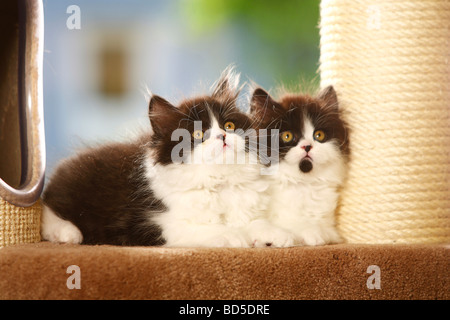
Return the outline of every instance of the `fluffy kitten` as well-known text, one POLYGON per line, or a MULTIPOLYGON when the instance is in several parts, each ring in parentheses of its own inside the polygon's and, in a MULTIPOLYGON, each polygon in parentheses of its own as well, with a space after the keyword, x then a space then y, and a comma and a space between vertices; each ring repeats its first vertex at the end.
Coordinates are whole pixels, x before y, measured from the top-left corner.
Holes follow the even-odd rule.
POLYGON ((248 141, 257 138, 249 116, 240 111, 236 105, 239 77, 228 68, 220 78, 211 95, 185 100, 176 107, 161 97, 152 95, 149 105, 149 115, 153 133, 145 135, 133 142, 112 144, 87 150, 63 162, 56 171, 44 193, 43 200, 45 205, 42 222, 42 237, 50 241, 95 244, 144 245, 233 247, 262 246, 269 243, 275 246, 292 245, 293 239, 290 234, 270 225, 263 217, 267 204, 267 183, 260 179, 260 169, 255 152, 248 145, 248 141))
POLYGON ((278 129, 279 150, 271 148, 272 156, 275 151, 279 157, 278 165, 272 165, 271 175, 266 176, 270 183, 271 198, 269 212, 270 220, 276 225, 292 232, 295 236, 295 245, 321 245, 329 243, 338 243, 342 241, 335 227, 335 211, 339 195, 338 191, 346 175, 346 165, 349 154, 348 129, 346 124, 342 119, 338 106, 337 96, 332 86, 325 88, 316 98, 305 95, 286 94, 276 101, 263 89, 258 88, 254 91, 251 101, 251 112, 253 116, 259 123, 259 127, 269 130, 278 129))

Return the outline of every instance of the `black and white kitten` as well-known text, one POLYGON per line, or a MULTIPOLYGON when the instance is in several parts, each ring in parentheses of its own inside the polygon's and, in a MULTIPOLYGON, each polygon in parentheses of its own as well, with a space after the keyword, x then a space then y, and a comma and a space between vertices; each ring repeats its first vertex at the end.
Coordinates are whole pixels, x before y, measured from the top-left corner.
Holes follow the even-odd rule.
POLYGON ((237 108, 236 102, 239 92, 239 77, 230 67, 222 74, 210 96, 203 96, 183 101, 176 107, 161 97, 152 95, 149 105, 149 115, 153 133, 144 135, 131 143, 115 143, 87 150, 63 162, 56 171, 43 195, 44 208, 41 231, 43 238, 50 241, 91 244, 144 245, 160 245, 184 247, 240 247, 273 245, 278 246, 287 246, 293 243, 292 235, 270 224, 263 216, 268 206, 267 183, 260 178, 260 169, 255 150, 249 147, 248 141, 256 138, 251 119, 237 108))
POLYGON ((251 113, 258 123, 260 127, 268 130, 277 129, 279 149, 272 148, 272 153, 276 153, 280 159, 278 165, 272 165, 271 174, 266 176, 270 184, 271 199, 268 211, 269 220, 276 225, 295 234, 295 245, 318 245, 341 242, 341 238, 335 226, 335 211, 339 195, 339 189, 346 177, 346 165, 349 153, 348 128, 338 107, 338 99, 332 86, 325 88, 317 97, 297 94, 285 94, 277 102, 265 91, 260 88, 254 90, 251 101, 251 113))

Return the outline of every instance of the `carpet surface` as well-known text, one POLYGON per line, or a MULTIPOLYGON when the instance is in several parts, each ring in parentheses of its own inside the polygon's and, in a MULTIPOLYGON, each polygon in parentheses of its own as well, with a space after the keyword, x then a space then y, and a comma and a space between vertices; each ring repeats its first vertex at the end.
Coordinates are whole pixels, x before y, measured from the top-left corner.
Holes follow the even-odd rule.
POLYGON ((346 244, 315 247, 271 248, 179 248, 92 246, 54 244, 46 242, 31 244, 15 245, 0 249, 0 299, 200 299, 204 300, 225 299, 271 300, 310 299, 450 299, 449 277, 450 263, 448 245, 366 245, 346 244))

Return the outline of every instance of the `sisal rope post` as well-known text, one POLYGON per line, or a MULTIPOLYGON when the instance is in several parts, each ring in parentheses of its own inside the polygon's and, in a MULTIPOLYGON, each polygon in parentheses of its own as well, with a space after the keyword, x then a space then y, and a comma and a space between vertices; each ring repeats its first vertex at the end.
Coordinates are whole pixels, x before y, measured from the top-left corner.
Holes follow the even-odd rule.
POLYGON ((344 238, 351 243, 450 243, 450 0, 321 0, 320 42, 320 66, 321 86, 334 85, 350 128, 351 157, 348 178, 342 191, 340 204, 337 211, 337 225, 344 238))
POLYGON ((19 207, 11 204, 0 198, 0 248, 6 246, 23 243, 32 243, 41 241, 40 234, 40 218, 42 209, 40 201, 29 207, 19 207))

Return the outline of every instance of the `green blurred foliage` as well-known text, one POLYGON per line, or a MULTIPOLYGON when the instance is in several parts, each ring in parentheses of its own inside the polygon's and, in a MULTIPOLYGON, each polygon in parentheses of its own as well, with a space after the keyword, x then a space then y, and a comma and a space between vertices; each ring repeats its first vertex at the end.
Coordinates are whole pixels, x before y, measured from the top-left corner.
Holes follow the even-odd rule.
POLYGON ((319 78, 317 72, 319 57, 319 0, 192 0, 183 2, 184 12, 194 35, 198 37, 210 35, 221 28, 231 28, 237 31, 243 39, 242 43, 245 60, 263 72, 271 72, 277 84, 282 84, 288 87, 294 86, 299 83, 309 83, 309 87, 317 87, 319 78))

